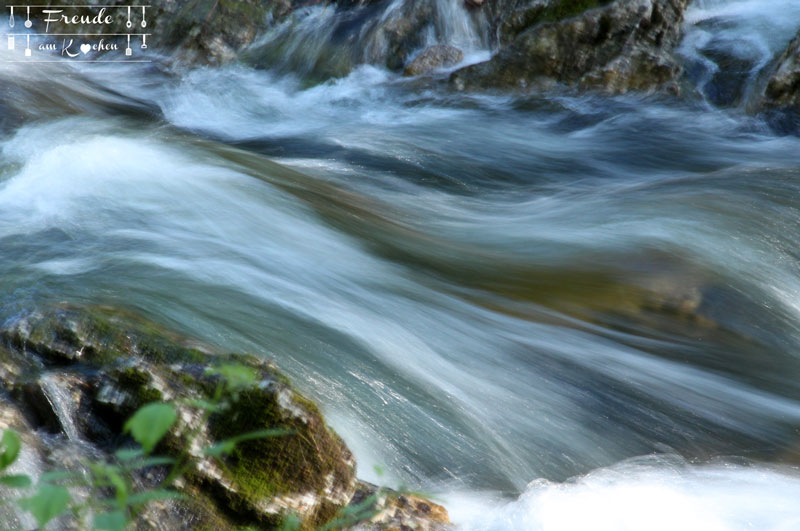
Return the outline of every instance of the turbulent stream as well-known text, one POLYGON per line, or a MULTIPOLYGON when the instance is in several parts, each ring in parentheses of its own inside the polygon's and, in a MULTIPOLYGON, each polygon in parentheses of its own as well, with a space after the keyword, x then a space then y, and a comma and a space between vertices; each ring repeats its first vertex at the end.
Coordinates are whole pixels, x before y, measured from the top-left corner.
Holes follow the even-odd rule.
MULTIPOLYGON (((322 409, 356 455, 362 479, 419 489, 443 500, 455 522, 466 529, 800 529, 800 290, 800 139, 747 112, 747 93, 757 85, 760 71, 800 27, 800 4, 795 0, 697 0, 688 13, 682 50, 696 95, 688 98, 551 94, 529 97, 454 93, 441 84, 408 79, 373 66, 360 66, 344 77, 316 84, 286 66, 259 69, 244 65, 169 73, 151 65, 30 65, 0 62, 0 308, 5 319, 25 309, 60 302, 122 306, 225 350, 248 351, 273 359, 322 409), (723 54, 751 65, 732 82, 713 59, 723 54)), ((480 29, 454 16, 461 4, 440 0, 445 24, 436 37, 468 48, 467 61, 488 55, 480 29)), ((302 24, 264 37, 313 53, 312 30, 330 15, 312 10, 302 24)))

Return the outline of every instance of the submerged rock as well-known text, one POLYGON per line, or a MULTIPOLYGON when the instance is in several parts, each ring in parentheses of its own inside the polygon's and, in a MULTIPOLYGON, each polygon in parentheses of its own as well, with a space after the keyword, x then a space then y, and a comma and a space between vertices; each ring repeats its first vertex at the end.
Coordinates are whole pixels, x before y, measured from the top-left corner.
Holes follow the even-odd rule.
POLYGON ((684 11, 689 0, 616 0, 612 2, 597 0, 572 1, 568 0, 533 1, 519 8, 520 1, 504 0, 505 10, 494 11, 500 49, 490 60, 458 70, 451 77, 452 84, 459 90, 479 88, 521 88, 546 87, 556 82, 576 87, 600 89, 615 93, 662 88, 677 90, 675 81, 681 72, 680 62, 673 56, 673 50, 679 42, 684 11))
POLYGON ((176 456, 187 450, 194 463, 180 486, 191 499, 153 504, 140 517, 138 527, 156 529, 193 528, 228 528, 236 525, 279 526, 289 514, 298 516, 304 528, 313 528, 330 520, 350 502, 356 490, 355 461, 343 441, 327 426, 317 407, 298 393, 271 363, 252 356, 215 354, 151 324, 118 311, 60 308, 42 313, 30 313, 5 324, 0 349, 1 382, 17 410, 26 412, 27 421, 4 422, 22 430, 27 441, 48 432, 62 435, 56 445, 42 439, 35 445, 56 454, 73 443, 77 448, 108 459, 129 440, 120 436, 124 421, 144 404, 165 400, 177 404, 179 420, 158 448, 158 453, 176 456), (226 390, 222 397, 231 408, 206 418, 198 408, 187 405, 189 400, 208 400, 223 382, 216 370, 231 363, 248 368, 257 375, 254 381, 235 391, 226 390), (226 457, 210 458, 202 449, 235 436, 260 429, 287 429, 289 434, 243 441, 226 457), (186 442, 188 433, 195 434, 191 446, 186 442))
POLYGON ((427 48, 405 67, 404 74, 407 76, 414 76, 428 74, 439 68, 454 66, 463 60, 463 52, 459 49, 452 46, 439 44, 427 48))

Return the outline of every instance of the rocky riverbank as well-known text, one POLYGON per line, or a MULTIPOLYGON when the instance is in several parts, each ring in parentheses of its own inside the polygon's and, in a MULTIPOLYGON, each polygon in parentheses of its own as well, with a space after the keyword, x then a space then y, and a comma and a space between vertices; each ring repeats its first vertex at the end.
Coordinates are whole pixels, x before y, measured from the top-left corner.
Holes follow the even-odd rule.
MULTIPOLYGON (((21 315, 4 324, 0 349, 0 401, 3 407, 0 428, 12 428, 21 433, 25 449, 21 468, 42 472, 57 469, 80 471, 88 462, 113 461, 117 452, 133 442, 122 431, 124 421, 146 403, 165 401, 178 405, 178 421, 156 453, 174 457, 188 451, 192 462, 179 485, 186 498, 150 503, 135 521, 139 529, 221 529, 239 526, 278 527, 287 517, 297 518, 303 529, 314 529, 337 517, 349 504, 361 505, 361 529, 393 529, 408 525, 416 529, 445 529, 448 525, 447 511, 435 503, 357 482, 355 460, 346 445, 326 424, 317 406, 300 395, 272 363, 247 355, 221 354, 122 311, 104 308, 82 309, 64 307, 21 315), (204 417, 186 403, 210 399, 221 376, 217 369, 231 365, 247 367, 258 375, 253 384, 221 398, 230 402, 229 412, 204 417), (200 450, 243 433, 266 429, 289 429, 286 435, 243 441, 229 455, 211 457, 200 450), (362 506, 372 494, 374 508, 362 506)), ((155 466, 145 470, 137 479, 144 486, 156 483, 166 474, 164 467, 155 466)), ((75 526, 71 516, 63 516, 61 526, 75 526)))
POLYGON ((769 78, 765 89, 763 103, 769 107, 788 107, 800 111, 800 30, 797 35, 791 42, 785 51, 774 61, 774 65, 770 70, 769 78))
MULTIPOLYGON (((152 6, 148 12, 151 43, 173 64, 191 65, 222 64, 239 58, 259 68, 281 68, 303 73, 318 81, 345 75, 359 64, 374 64, 413 76, 448 73, 451 87, 457 90, 537 91, 559 86, 615 93, 634 91, 680 93, 685 79, 685 59, 679 52, 688 0, 469 0, 459 7, 426 0, 413 2, 328 0, 250 0, 239 2, 220 0, 177 0, 152 6), (463 40, 492 51, 488 60, 458 67, 464 60, 463 40), (451 25, 460 27, 456 35, 451 25)), ((798 108, 800 93, 797 38, 766 70, 761 98, 756 98, 756 108, 798 108)), ((741 64, 737 58, 725 58, 717 76, 721 79, 745 75, 726 71, 741 64)), ((726 93, 712 96, 735 101, 739 95, 726 93)), ((121 18, 124 10, 113 10, 121 18)))
POLYGON ((556 82, 583 88, 599 88, 613 93, 667 87, 676 92, 676 80, 683 71, 673 52, 679 41, 686 0, 618 0, 613 2, 553 0, 549 2, 506 2, 505 8, 495 9, 494 21, 500 46, 494 56, 488 61, 467 67, 454 73, 450 79, 456 88, 514 88, 518 89, 547 88, 556 82))

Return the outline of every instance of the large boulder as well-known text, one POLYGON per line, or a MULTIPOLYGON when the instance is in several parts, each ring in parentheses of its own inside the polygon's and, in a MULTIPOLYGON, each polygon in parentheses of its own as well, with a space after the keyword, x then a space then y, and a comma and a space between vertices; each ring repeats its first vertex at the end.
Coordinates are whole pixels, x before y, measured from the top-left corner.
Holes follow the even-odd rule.
MULTIPOLYGON (((301 529, 315 529, 337 517, 365 529, 445 529, 449 522, 445 508, 424 499, 356 482, 354 457, 339 436, 328 428, 317 406, 298 393, 272 363, 249 355, 221 353, 118 309, 61 307, 21 314, 7 321, 0 332, 0 428, 12 428, 21 433, 24 445, 21 471, 34 476, 53 467, 81 471, 87 461, 114 461, 116 452, 133 442, 122 434, 124 421, 146 403, 165 401, 176 406, 179 420, 155 451, 173 457, 188 455, 190 466, 176 484, 187 496, 183 499, 152 502, 137 516, 136 529, 222 529, 238 527, 274 528, 283 525, 288 518, 298 518, 301 529), (240 441, 230 454, 211 457, 202 450, 247 432, 274 429, 285 430, 284 435, 240 441), (244 368, 253 378, 234 390, 223 386, 226 367, 244 368), (208 402, 219 392, 228 409, 208 415, 193 403, 208 402), (364 498, 372 499, 372 505, 364 508, 364 498)), ((155 487, 169 470, 156 466, 143 472, 137 480, 143 487, 155 487)), ((0 511, 0 526, 33 527, 24 514, 0 511)), ((81 527, 72 515, 61 516, 59 528, 81 527)))
POLYGON ((299 516, 304 528, 314 528, 331 519, 349 503, 356 490, 355 463, 346 445, 326 424, 317 407, 298 393, 270 362, 250 356, 213 354, 207 349, 132 316, 104 309, 80 310, 62 307, 42 313, 35 312, 17 317, 5 325, 0 348, 0 383, 15 407, 3 410, 25 412, 0 423, 22 431, 26 440, 39 439, 32 447, 45 449, 51 456, 71 444, 94 459, 100 454, 111 460, 114 452, 130 443, 120 435, 123 422, 142 405, 158 400, 177 404, 179 421, 157 451, 175 457, 188 450, 193 463, 181 485, 190 500, 153 508, 140 517, 139 528, 224 528, 236 525, 277 526, 290 514, 299 516), (230 365, 249 367, 258 377, 246 387, 222 396, 231 408, 206 418, 188 400, 208 400, 221 382, 214 369, 230 365), (232 453, 219 459, 202 453, 202 449, 240 434, 262 429, 287 429, 290 434, 240 442, 232 453), (186 444, 191 432, 193 444, 186 444))
POLYGON ((519 8, 519 1, 504 0, 507 12, 493 12, 491 17, 497 29, 499 50, 490 60, 456 71, 451 77, 451 83, 459 90, 477 88, 526 89, 549 86, 556 82, 575 87, 600 89, 615 93, 662 88, 677 90, 676 80, 681 72, 680 62, 673 56, 673 51, 679 42, 684 11, 689 0, 617 0, 610 2, 599 0, 534 0, 519 8))
POLYGON ((800 31, 797 36, 793 39, 785 51, 776 60, 766 85, 763 102, 768 107, 789 107, 800 112, 800 31))

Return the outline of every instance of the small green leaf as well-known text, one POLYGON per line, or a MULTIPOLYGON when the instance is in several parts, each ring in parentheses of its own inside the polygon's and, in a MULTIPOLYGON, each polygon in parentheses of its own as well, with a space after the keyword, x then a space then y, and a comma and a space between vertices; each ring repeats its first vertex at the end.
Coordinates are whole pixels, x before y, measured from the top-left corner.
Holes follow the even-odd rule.
POLYGON ((115 452, 116 457, 121 461, 128 461, 143 456, 143 451, 139 448, 127 448, 125 449, 121 449, 115 452))
POLYGON ((214 369, 210 369, 211 373, 220 375, 225 380, 227 389, 231 391, 239 390, 252 384, 257 380, 257 372, 252 368, 238 364, 224 364, 214 369))
POLYGON ((336 529, 349 527, 359 521, 366 520, 381 512, 375 507, 380 495, 376 492, 359 503, 355 505, 348 506, 338 512, 336 518, 319 528, 318 531, 327 531, 336 529))
POLYGON ((132 506, 144 504, 157 500, 170 499, 185 499, 186 496, 178 492, 170 490, 160 489, 156 490, 150 490, 141 492, 131 495, 128 499, 128 504, 132 506))
POLYGON ((0 483, 7 486, 14 488, 26 488, 31 486, 32 482, 31 478, 29 476, 22 474, 18 474, 14 475, 10 475, 0 476, 0 483))
POLYGON ((226 409, 226 405, 214 403, 206 400, 198 399, 188 399, 185 403, 190 406, 195 407, 206 410, 212 412, 217 412, 226 409))
POLYGON ((173 406, 163 403, 151 403, 140 408, 126 423, 124 427, 125 433, 130 432, 133 437, 142 447, 145 453, 151 452, 156 445, 170 429, 176 420, 177 416, 176 412, 173 406))
POLYGON ((92 472, 93 477, 92 480, 93 485, 101 487, 110 486, 110 484, 107 480, 105 470, 106 472, 106 464, 103 462, 87 462, 86 465, 92 472))
MULTIPOLYGON (((317 531, 331 531, 341 529, 348 529, 359 523, 370 519, 374 516, 380 513, 378 503, 382 496, 386 495, 395 499, 401 496, 413 494, 402 488, 398 491, 389 491, 382 487, 371 495, 355 505, 350 505, 339 511, 334 519, 322 526, 317 528, 317 531)), ((420 493, 421 497, 429 498, 430 497, 420 493)))
POLYGON ((128 495, 128 486, 119 474, 112 468, 107 468, 106 474, 115 490, 115 497, 118 503, 121 507, 125 506, 128 495))
POLYGON ((96 515, 93 522, 94 528, 99 530, 120 531, 124 530, 127 523, 127 521, 125 513, 121 511, 113 511, 115 512, 104 513, 96 515))
POLYGON ((289 435, 294 433, 294 430, 288 429, 264 429, 262 430, 257 430, 245 433, 232 438, 236 443, 250 440, 277 437, 289 435))
POLYGON ((20 500, 20 505, 25 509, 32 513, 40 528, 44 528, 48 522, 62 513, 67 507, 71 499, 69 492, 66 487, 46 484, 41 484, 38 488, 36 494, 31 497, 20 500))
POLYGON ((157 457, 150 457, 129 461, 123 464, 122 467, 125 470, 133 470, 157 466, 173 465, 177 461, 173 458, 155 456, 157 457))
POLYGON ((235 442, 229 440, 223 441, 210 446, 203 449, 203 452, 207 455, 214 457, 220 457, 231 453, 234 451, 236 444, 235 442))
POLYGON ((0 440, 0 447, 2 451, 0 454, 0 470, 4 469, 11 465, 17 458, 21 449, 21 440, 17 432, 11 429, 5 429, 0 440))

